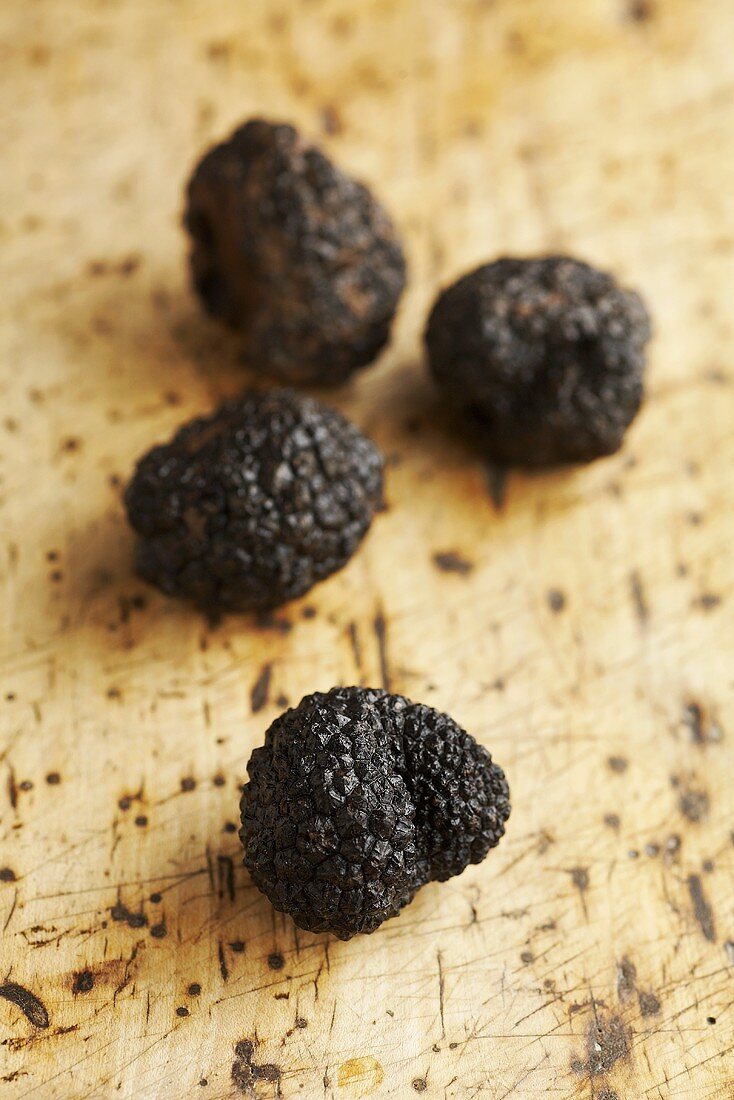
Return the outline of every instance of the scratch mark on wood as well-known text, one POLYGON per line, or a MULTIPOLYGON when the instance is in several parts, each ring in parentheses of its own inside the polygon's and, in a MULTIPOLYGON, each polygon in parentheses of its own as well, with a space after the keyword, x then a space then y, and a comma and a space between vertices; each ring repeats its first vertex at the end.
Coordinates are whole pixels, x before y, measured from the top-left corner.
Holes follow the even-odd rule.
POLYGON ((8 796, 11 807, 14 811, 17 807, 18 801, 18 795, 15 774, 13 767, 10 765, 7 784, 8 796))
POLYGON ((235 897, 234 865, 232 858, 226 855, 218 855, 217 860, 219 883, 219 897, 223 899, 225 892, 230 901, 234 903, 235 897))
POLYGON ((252 713, 258 713, 267 705, 272 674, 272 663, 266 663, 263 666, 255 683, 252 688, 250 697, 252 713))
POLYGON ((487 463, 486 470, 486 481, 489 491, 490 498, 496 511, 499 512, 503 509, 506 500, 508 477, 508 473, 506 468, 487 463))
POLYGON ((220 940, 218 943, 218 956, 220 972, 223 982, 227 982, 229 974, 226 962, 223 945, 220 940))
POLYGON ((381 677, 381 686, 387 691, 391 691, 391 676, 389 668, 387 649, 387 631, 385 617, 381 608, 375 617, 373 625, 378 645, 380 673, 381 677))
POLYGON ((355 621, 351 621, 348 625, 347 629, 355 665, 360 675, 362 671, 362 660, 361 645, 359 637, 357 625, 355 621))
POLYGON ((437 960, 439 983, 439 1005, 442 1034, 442 1038, 446 1037, 444 1008, 445 1006, 445 980, 443 968, 441 952, 437 950, 437 960))
POLYGON ((636 616, 642 626, 646 625, 649 619, 649 608, 641 578, 637 570, 632 570, 629 576, 630 591, 636 616))
POLYGON ((688 879, 688 888, 692 900, 695 916, 705 938, 710 942, 716 942, 715 922, 712 908, 704 893, 701 877, 696 874, 689 874, 688 879))

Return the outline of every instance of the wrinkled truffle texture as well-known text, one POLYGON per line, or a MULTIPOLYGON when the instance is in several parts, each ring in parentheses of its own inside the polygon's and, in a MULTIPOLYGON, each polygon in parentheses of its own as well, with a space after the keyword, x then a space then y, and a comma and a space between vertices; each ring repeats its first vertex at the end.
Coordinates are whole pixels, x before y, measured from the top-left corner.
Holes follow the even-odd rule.
POLYGON ((315 583, 341 568, 354 553, 382 499, 382 459, 375 445, 338 413, 288 390, 264 394, 250 393, 228 402, 212 415, 193 420, 178 431, 169 443, 155 447, 141 459, 125 495, 129 519, 138 534, 138 568, 141 575, 170 595, 187 597, 209 613, 268 609, 303 594, 315 583))
POLYGON ((235 131, 229 139, 210 150, 197 165, 188 186, 185 224, 192 238, 191 265, 194 285, 208 312, 242 333, 244 355, 249 365, 283 381, 337 384, 373 360, 388 340, 391 322, 405 283, 405 262, 401 245, 389 217, 367 188, 344 174, 318 149, 304 141, 292 126, 253 119, 235 131))
POLYGON ((493 762, 489 752, 445 714, 381 690, 347 687, 310 695, 278 718, 267 731, 264 746, 253 751, 240 804, 246 868, 277 910, 289 913, 298 926, 314 932, 328 931, 345 940, 359 932, 371 932, 407 905, 420 887, 432 880, 442 881, 462 872, 469 863, 479 863, 500 840, 510 811, 509 790, 503 771, 493 762))
POLYGON ((540 259, 502 259, 479 268, 455 282, 438 297, 429 318, 426 334, 430 370, 452 403, 471 418, 484 451, 499 464, 534 466, 587 461, 616 451, 642 402, 645 347, 651 335, 649 316, 640 295, 620 287, 610 275, 569 257, 554 256, 540 259))

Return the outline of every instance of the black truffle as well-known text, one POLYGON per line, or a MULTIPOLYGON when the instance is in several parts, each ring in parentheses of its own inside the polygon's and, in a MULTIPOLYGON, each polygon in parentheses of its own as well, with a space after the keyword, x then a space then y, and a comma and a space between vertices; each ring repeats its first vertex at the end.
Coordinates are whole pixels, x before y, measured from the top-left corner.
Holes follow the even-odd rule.
POLYGON ((237 129, 228 140, 212 148, 197 165, 188 186, 185 225, 192 237, 191 265, 194 285, 209 313, 242 332, 244 357, 253 368, 285 381, 336 384, 373 360, 388 340, 390 325, 405 284, 405 262, 401 245, 388 215, 366 187, 345 175, 318 149, 304 141, 292 126, 254 119, 237 129))
POLYGON ((534 466, 587 461, 616 451, 642 402, 645 348, 652 331, 644 303, 636 292, 621 288, 611 276, 569 257, 553 256, 539 259, 504 259, 482 266, 455 282, 438 297, 428 320, 426 341, 431 372, 452 403, 471 418, 487 456, 502 464, 534 466))
POLYGON ((381 690, 347 687, 310 695, 278 718, 267 731, 264 746, 253 751, 241 802, 241 837, 245 850, 245 863, 255 883, 278 910, 289 913, 298 926, 314 932, 328 931, 345 940, 359 932, 371 932, 410 902, 419 888, 431 880, 443 881, 462 872, 469 863, 479 863, 500 840, 510 811, 508 783, 488 752, 444 713, 381 690))
POLYGON ((195 419, 180 429, 169 443, 155 447, 142 458, 126 492, 127 516, 138 534, 138 568, 141 575, 170 595, 187 597, 208 613, 267 609, 304 594, 315 583, 341 568, 355 551, 382 500, 382 458, 376 446, 339 413, 287 390, 266 394, 250 393, 228 402, 212 415, 195 419))

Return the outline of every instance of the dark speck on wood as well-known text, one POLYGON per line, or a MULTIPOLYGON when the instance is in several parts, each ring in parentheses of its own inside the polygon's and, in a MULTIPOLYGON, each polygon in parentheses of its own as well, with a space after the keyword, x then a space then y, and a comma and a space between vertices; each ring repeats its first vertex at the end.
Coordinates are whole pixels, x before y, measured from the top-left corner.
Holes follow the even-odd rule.
POLYGON ((645 23, 651 20, 654 14, 654 9, 652 0, 631 0, 629 8, 629 17, 632 22, 641 23, 645 23))
POLYGON ((444 572, 462 575, 468 575, 474 570, 474 564, 465 558, 458 552, 452 550, 434 553, 433 558, 434 563, 438 569, 444 572))
POLYGON ((720 595, 713 593, 703 593, 696 599, 695 604, 704 611, 709 611, 718 607, 722 603, 722 598, 720 595))
POLYGON ((38 997, 20 984, 13 982, 6 982, 0 986, 0 996, 19 1008, 34 1027, 38 1029, 45 1029, 49 1027, 49 1017, 46 1007, 38 997))
POLYGON ((566 596, 560 589, 554 588, 550 588, 546 594, 547 603, 549 607, 554 614, 558 614, 563 611, 566 605, 566 596))

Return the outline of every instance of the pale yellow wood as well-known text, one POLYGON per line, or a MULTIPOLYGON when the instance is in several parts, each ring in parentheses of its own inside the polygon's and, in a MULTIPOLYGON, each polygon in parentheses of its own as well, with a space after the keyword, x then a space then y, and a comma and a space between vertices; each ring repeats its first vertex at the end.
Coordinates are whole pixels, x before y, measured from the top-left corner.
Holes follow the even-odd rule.
POLYGON ((286 2, 171 0, 5 2, 0 10, 3 170, 0 174, 2 403, 2 673, 1 982, 15 982, 39 996, 51 1019, 45 1030, 0 998, 0 1097, 217 1099, 237 1095, 344 1098, 397 1096, 716 1100, 734 1096, 734 951, 733 824, 732 306, 734 230, 734 5, 728 0, 337 0, 286 2), (252 112, 294 120, 382 194, 405 234, 412 275, 391 351, 334 401, 375 437, 391 457, 388 508, 349 567, 263 628, 237 618, 212 631, 191 611, 148 590, 134 578, 119 489, 141 450, 243 383, 233 340, 205 321, 188 290, 180 218, 182 186, 196 154, 252 112), (345 944, 295 931, 250 884, 232 831, 247 758, 281 703, 339 682, 380 683, 385 664, 391 687, 448 710, 491 748, 511 778, 514 812, 501 850, 454 882, 426 888, 404 914, 372 936, 345 944), (621 455, 577 471, 508 479, 504 507, 493 505, 481 461, 445 428, 421 363, 420 330, 436 287, 472 264, 500 253, 565 249, 612 268, 645 291, 657 320, 648 402, 621 455), (432 555, 451 549, 475 564, 467 576, 439 572, 432 555), (252 714, 251 690, 267 664, 273 669, 266 707, 252 714), (556 588, 566 600, 554 613, 547 594, 556 588), (373 626, 385 618, 384 654, 373 626))

